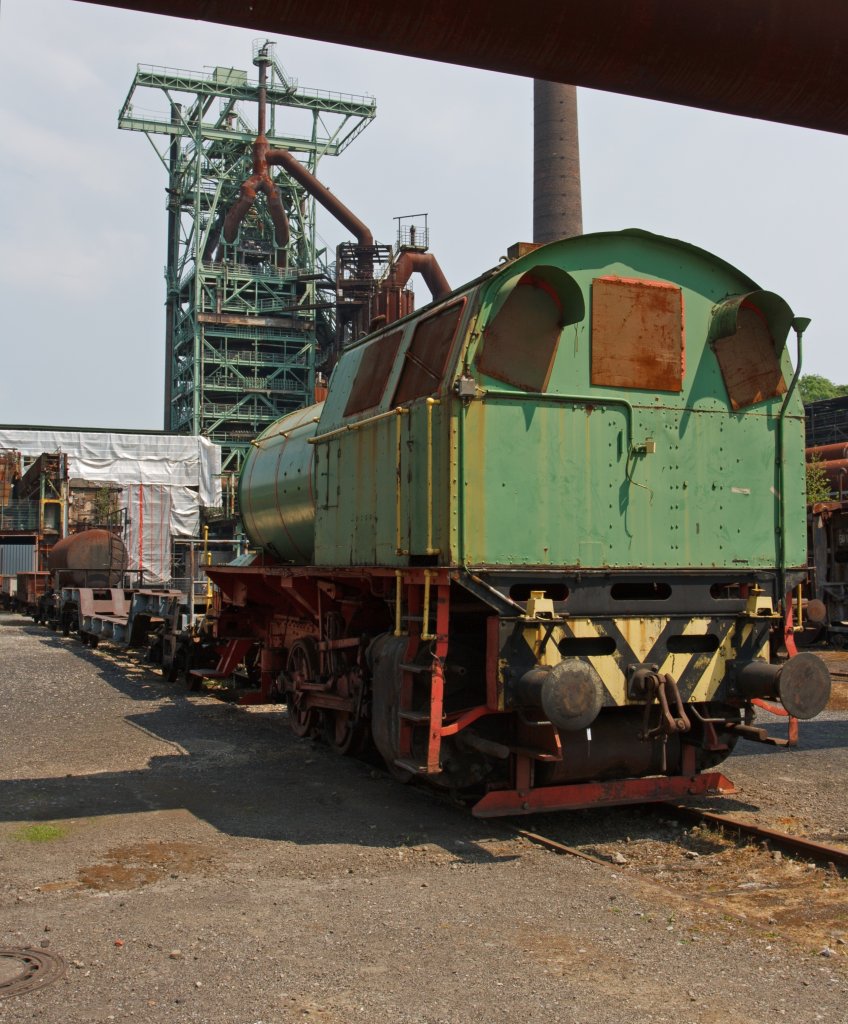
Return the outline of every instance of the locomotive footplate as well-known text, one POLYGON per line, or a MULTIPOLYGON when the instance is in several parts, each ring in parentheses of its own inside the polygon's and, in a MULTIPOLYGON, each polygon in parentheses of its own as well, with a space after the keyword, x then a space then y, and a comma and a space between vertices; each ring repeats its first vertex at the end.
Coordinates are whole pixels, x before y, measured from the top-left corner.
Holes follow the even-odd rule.
POLYGON ((734 784, 719 771, 692 775, 649 777, 523 789, 499 790, 489 792, 472 807, 472 814, 480 818, 588 808, 673 800, 695 795, 733 795, 736 791, 734 784))

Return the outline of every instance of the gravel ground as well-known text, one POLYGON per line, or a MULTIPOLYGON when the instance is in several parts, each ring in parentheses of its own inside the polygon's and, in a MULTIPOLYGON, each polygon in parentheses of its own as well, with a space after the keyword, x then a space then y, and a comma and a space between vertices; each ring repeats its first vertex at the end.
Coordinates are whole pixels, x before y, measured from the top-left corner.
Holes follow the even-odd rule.
MULTIPOLYGON (((798 866, 809 891, 826 891, 833 906, 806 943, 795 932, 754 920, 731 893, 699 890, 697 872, 648 875, 644 858, 609 868, 545 852, 369 768, 289 735, 280 709, 241 709, 167 685, 126 658, 93 653, 11 615, 0 617, 0 946, 45 948, 69 964, 65 979, 38 991, 0 1000, 0 1020, 72 1024, 130 1020, 251 1024, 295 1021, 478 1024, 480 1020, 590 1024, 685 1024, 846 1021, 848 915, 844 880, 798 866)), ((727 808, 796 823, 798 831, 845 834, 846 715, 802 726, 802 750, 744 750, 726 768, 741 788, 727 808)), ((634 811, 604 811, 557 818, 557 828, 576 842, 637 847, 633 823, 648 823, 644 843, 668 844, 671 826, 634 811)), ((747 851, 715 850, 735 872, 762 870, 747 851)), ((686 842, 708 851, 709 837, 689 834, 686 842)))

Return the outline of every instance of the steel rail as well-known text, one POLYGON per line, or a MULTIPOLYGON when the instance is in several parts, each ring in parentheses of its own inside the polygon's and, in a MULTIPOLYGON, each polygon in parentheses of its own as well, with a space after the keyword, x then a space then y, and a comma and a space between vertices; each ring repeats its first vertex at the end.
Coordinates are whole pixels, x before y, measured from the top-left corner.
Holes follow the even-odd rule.
MULTIPOLYGON (((756 825, 730 816, 702 810, 684 805, 664 802, 649 805, 652 809, 681 818, 704 823, 736 836, 759 840, 782 852, 827 866, 848 868, 848 848, 832 846, 756 825)), ((499 825, 510 832, 556 854, 573 856, 607 868, 617 866, 614 861, 589 854, 539 833, 522 828, 500 820, 499 825)))
POLYGON ((667 813, 670 812, 682 819, 701 822, 738 836, 759 840, 790 855, 817 862, 822 864, 848 868, 848 848, 828 845, 761 826, 730 816, 707 811, 681 804, 662 803, 653 806, 667 813))
MULTIPOLYGON (((576 849, 544 835, 524 829, 501 820, 497 824, 516 835, 557 854, 573 856, 605 867, 611 866, 611 862, 576 849)), ((497 819, 488 819, 493 822, 497 819)))

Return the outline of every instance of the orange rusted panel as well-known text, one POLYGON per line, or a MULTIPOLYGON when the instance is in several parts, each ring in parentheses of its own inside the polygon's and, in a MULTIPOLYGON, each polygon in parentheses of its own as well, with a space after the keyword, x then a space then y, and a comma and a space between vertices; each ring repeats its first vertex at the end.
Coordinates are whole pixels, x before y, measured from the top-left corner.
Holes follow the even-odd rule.
POLYGON ((394 365, 403 331, 399 330, 381 337, 369 345, 364 353, 345 408, 344 415, 349 416, 377 406, 380 402, 389 376, 394 365))
POLYGON ((592 282, 592 330, 591 383, 598 386, 619 387, 653 391, 678 392, 682 390, 684 359, 683 298, 681 288, 664 282, 639 280, 615 277, 601 277, 592 282))
POLYGON ((786 393, 786 386, 766 319, 760 312, 752 307, 744 306, 739 310, 736 333, 715 342, 714 348, 731 404, 733 409, 740 409, 786 393))
POLYGON ((552 369, 562 327, 562 299, 547 281, 527 272, 510 295, 505 304, 485 330, 483 349, 477 361, 478 368, 484 373, 524 390, 540 392, 546 390, 552 369))
POLYGON ((396 406, 436 392, 440 386, 466 301, 466 296, 443 308, 418 323, 410 345, 405 357, 404 365, 392 404, 396 406))

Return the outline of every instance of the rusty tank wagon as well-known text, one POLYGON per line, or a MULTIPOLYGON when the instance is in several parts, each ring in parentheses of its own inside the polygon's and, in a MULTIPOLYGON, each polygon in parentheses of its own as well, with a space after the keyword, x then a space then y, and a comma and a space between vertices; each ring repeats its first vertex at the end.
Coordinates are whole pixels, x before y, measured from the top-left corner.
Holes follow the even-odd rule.
POLYGON ((68 535, 55 543, 49 551, 47 562, 49 572, 43 573, 46 583, 36 601, 28 609, 37 623, 43 623, 54 628, 61 626, 66 636, 69 632, 68 623, 74 618, 67 594, 80 588, 87 588, 91 593, 103 591, 112 594, 123 590, 128 563, 128 554, 122 539, 109 529, 95 528, 68 535))
POLYGON ((780 743, 752 721, 758 703, 796 720, 814 717, 827 703, 831 680, 822 663, 809 653, 774 662, 772 654, 782 642, 793 655, 791 596, 806 564, 803 409, 796 389, 805 319, 796 317, 786 301, 715 256, 682 242, 633 230, 581 236, 533 248, 401 320, 382 327, 341 352, 324 402, 283 417, 255 440, 240 479, 240 508, 255 554, 208 571, 221 592, 214 625, 219 664, 195 675, 225 677, 248 655, 257 668, 263 695, 286 699, 292 729, 300 736, 321 734, 342 754, 372 743, 398 778, 420 777, 473 801, 474 814, 487 816, 655 800, 733 788, 717 768, 739 739, 780 743), (794 329, 800 355, 794 373, 787 344, 794 329))

